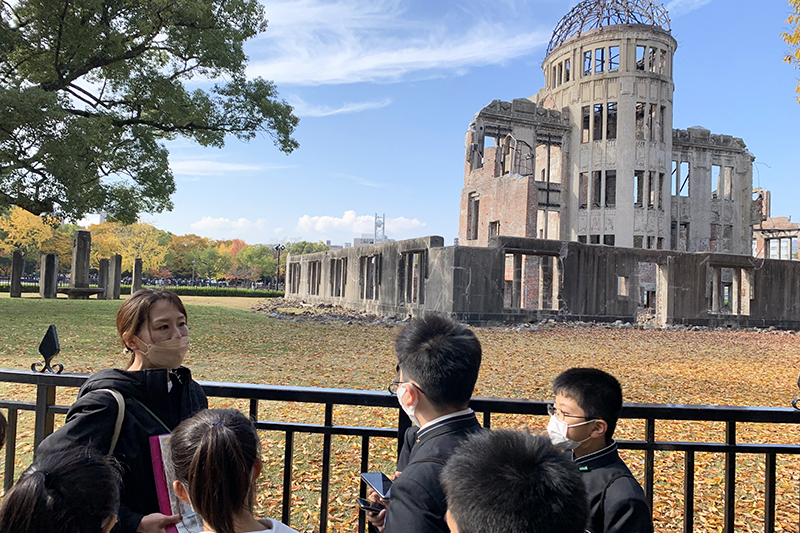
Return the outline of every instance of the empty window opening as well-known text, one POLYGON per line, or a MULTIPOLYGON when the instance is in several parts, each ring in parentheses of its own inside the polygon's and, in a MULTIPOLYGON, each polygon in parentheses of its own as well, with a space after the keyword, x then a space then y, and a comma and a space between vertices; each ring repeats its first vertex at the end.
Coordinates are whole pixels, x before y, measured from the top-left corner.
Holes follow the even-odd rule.
POLYGON ((689 223, 688 222, 684 223, 680 223, 678 237, 678 245, 677 250, 681 252, 685 252, 690 251, 689 241, 690 237, 690 230, 689 223))
POLYGON ((643 207, 644 191, 644 171, 640 170, 635 171, 634 186, 634 207, 643 207))
POLYGON ((579 208, 585 209, 588 205, 588 173, 584 172, 579 174, 579 208))
POLYGON ((299 291, 300 284, 301 266, 299 263, 291 263, 288 267, 288 288, 290 293, 297 294, 299 291))
POLYGON ((570 59, 566 59, 564 62, 564 82, 569 82, 570 80, 570 59))
POLYGON ((616 139, 617 135, 617 102, 609 102, 607 105, 606 130, 606 139, 611 140, 616 139))
POLYGON ((604 235, 603 238, 603 244, 609 246, 614 246, 615 244, 615 235, 611 234, 612 235, 604 235))
POLYGON ((652 236, 648 236, 647 239, 647 249, 655 249, 655 238, 652 236))
POLYGON ((647 120, 647 133, 646 135, 648 140, 656 141, 656 132, 660 130, 660 125, 658 125, 658 121, 657 116, 658 106, 655 104, 650 104, 649 108, 649 112, 647 120))
POLYGON ((583 71, 585 76, 591 75, 592 71, 592 51, 590 50, 584 52, 584 66, 583 71))
POLYGON ((646 104, 641 102, 637 102, 635 110, 635 136, 636 140, 645 140, 645 116, 646 104))
POLYGON ((678 196, 682 196, 687 197, 690 195, 690 164, 687 162, 680 162, 679 172, 680 186, 678 190, 678 196))
POLYGON ((641 71, 645 71, 645 53, 646 47, 642 46, 636 46, 636 70, 641 71))
POLYGON ((504 307, 514 309, 558 309, 557 287, 559 286, 558 279, 559 275, 555 258, 546 256, 518 254, 506 254, 505 259, 504 292, 503 296, 504 307))
POLYGON ((307 290, 309 295, 319 295, 320 278, 321 270, 321 261, 312 261, 308 263, 307 282, 307 290))
POLYGON ((616 170, 609 170, 605 172, 605 207, 615 207, 616 203, 616 170))
POLYGON ((559 62, 558 69, 558 75, 557 82, 559 86, 562 84, 563 74, 563 64, 559 62))
POLYGON ((663 237, 658 237, 657 240, 657 248, 658 250, 662 250, 663 249, 664 241, 663 237))
POLYGON ((644 237, 641 235, 634 235, 633 238, 633 247, 636 248, 643 248, 643 241, 644 237))
POLYGON ((654 319, 657 305, 656 299, 657 295, 657 277, 658 271, 656 263, 640 262, 638 265, 638 290, 639 298, 637 312, 637 322, 645 322, 654 319))
POLYGON ((733 185, 732 181, 733 169, 734 168, 725 166, 723 172, 723 198, 726 200, 733 200, 733 185))
POLYGON ((660 51, 659 70, 659 74, 666 75, 667 73, 667 51, 662 49, 660 51))
POLYGON ((604 107, 603 104, 595 104, 593 110, 593 135, 592 139, 595 141, 602 140, 603 128, 603 111, 604 107))
POLYGON ((398 264, 399 293, 401 302, 408 303, 424 303, 424 295, 425 279, 427 279, 427 253, 425 251, 403 253, 398 264))
POLYGON ((582 106, 582 142, 585 143, 589 142, 590 128, 590 106, 582 106))
POLYGON ((658 140, 665 143, 667 139, 666 134, 666 129, 665 125, 666 119, 666 106, 660 106, 659 115, 658 134, 659 138, 658 140))
POLYGON ((650 47, 648 57, 648 71, 653 72, 657 72, 657 57, 658 51, 656 48, 650 47))
POLYGON ((711 174, 711 198, 716 199, 720 198, 720 182, 721 166, 717 165, 712 165, 711 174))
POLYGON ((478 236, 479 206, 480 200, 477 194, 474 193, 469 196, 468 203, 467 228, 467 240, 476 240, 478 236))
POLYGON ((330 261, 331 293, 331 297, 343 297, 345 294, 345 287, 347 276, 347 258, 343 258, 339 259, 334 259, 330 261))
POLYGON ((618 276, 617 295, 620 296, 625 297, 629 296, 628 277, 624 276, 618 276))
POLYGON ((599 48, 595 50, 595 73, 601 73, 604 71, 605 61, 605 48, 599 48))
POLYGON ((489 238, 495 237, 500 235, 500 221, 493 221, 489 222, 489 235, 488 233, 489 238))
POLYGON ((549 86, 552 88, 556 87, 557 66, 556 68, 555 64, 552 68, 552 72, 549 86))
POLYGON ((615 71, 619 69, 619 46, 610 46, 609 49, 609 60, 608 67, 609 71, 615 71))
POLYGON ((656 173, 651 171, 646 174, 648 178, 647 183, 648 208, 655 208, 656 206, 655 204, 657 195, 656 194, 656 190, 654 186, 654 182, 656 173))
POLYGON ((587 242, 587 236, 585 235, 579 235, 578 238, 578 242, 581 243, 586 244, 587 242))
POLYGON ((592 171, 592 203, 593 207, 599 208, 602 204, 601 194, 602 190, 602 171, 592 171))
POLYGON ((590 235, 589 238, 589 243, 592 244, 600 244, 600 235, 590 235))
POLYGON ((379 298, 379 289, 381 274, 381 254, 370 256, 362 256, 360 259, 359 282, 360 286, 360 293, 361 299, 376 300, 379 298))

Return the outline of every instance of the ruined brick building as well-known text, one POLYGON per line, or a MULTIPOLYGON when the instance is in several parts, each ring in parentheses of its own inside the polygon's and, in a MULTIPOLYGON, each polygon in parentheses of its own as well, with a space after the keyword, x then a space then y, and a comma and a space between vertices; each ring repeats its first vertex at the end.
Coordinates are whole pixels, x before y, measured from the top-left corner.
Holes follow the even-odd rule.
POLYGON ((769 198, 765 190, 752 199, 752 156, 741 139, 700 128, 673 129, 673 58, 677 43, 671 35, 668 14, 660 4, 646 0, 585 0, 568 13, 555 29, 544 61, 545 87, 530 98, 493 102, 476 114, 466 133, 464 186, 461 194, 458 245, 445 246, 443 237, 436 236, 287 257, 287 297, 387 315, 449 314, 467 322, 520 321, 547 319, 649 321, 658 324, 800 327, 800 262, 778 260, 799 233, 795 227, 763 223, 769 198), (775 247, 779 252, 752 256, 755 223, 762 250, 775 247))
MULTIPOLYGON (((703 128, 673 129, 673 59, 677 44, 670 32, 669 15, 658 2, 586 0, 570 11, 555 28, 543 65, 545 87, 532 97, 508 102, 494 101, 475 115, 466 135, 466 161, 459 222, 459 244, 484 247, 494 235, 560 240, 643 249, 750 254, 752 226, 760 213, 752 208, 752 163, 754 159, 740 138, 712 133, 703 128)), ((548 283, 552 267, 531 258, 520 265, 526 284, 548 283)))

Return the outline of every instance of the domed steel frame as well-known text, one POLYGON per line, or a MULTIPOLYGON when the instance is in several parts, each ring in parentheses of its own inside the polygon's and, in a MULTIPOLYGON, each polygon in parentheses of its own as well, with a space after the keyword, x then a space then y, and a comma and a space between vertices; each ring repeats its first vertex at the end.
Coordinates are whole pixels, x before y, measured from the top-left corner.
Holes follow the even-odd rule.
POLYGON ((654 0, 584 0, 563 17, 555 29, 547 48, 548 55, 567 40, 572 37, 593 29, 605 26, 620 24, 645 24, 658 27, 670 33, 670 20, 667 10, 658 2, 654 0))

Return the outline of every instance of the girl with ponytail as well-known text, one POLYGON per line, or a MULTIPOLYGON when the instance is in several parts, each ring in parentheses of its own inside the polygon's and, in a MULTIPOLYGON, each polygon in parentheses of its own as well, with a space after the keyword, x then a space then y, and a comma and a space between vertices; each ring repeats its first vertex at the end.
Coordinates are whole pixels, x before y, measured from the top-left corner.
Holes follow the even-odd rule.
POLYGON ((174 430, 170 439, 171 454, 176 478, 174 489, 179 498, 190 505, 202 517, 206 531, 216 533, 245 533, 266 531, 276 533, 296 532, 297 531, 275 520, 265 519, 258 520, 253 517, 255 482, 262 470, 261 451, 258 435, 250 420, 237 410, 205 410, 184 421, 174 430))
POLYGON ((17 483, 5 496, 0 513, 0 530, 4 533, 108 533, 116 523, 119 504, 120 473, 117 464, 87 448, 74 448, 68 451, 54 453, 34 463, 20 477, 17 483))

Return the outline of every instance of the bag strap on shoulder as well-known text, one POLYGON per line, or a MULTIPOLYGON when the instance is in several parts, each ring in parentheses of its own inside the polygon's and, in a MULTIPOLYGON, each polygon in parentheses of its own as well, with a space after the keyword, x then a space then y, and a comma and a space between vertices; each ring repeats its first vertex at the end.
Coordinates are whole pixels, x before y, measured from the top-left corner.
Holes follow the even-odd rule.
POLYGON ((109 450, 108 455, 113 455, 117 443, 120 435, 121 429, 125 414, 125 400, 120 392, 112 389, 95 389, 98 391, 102 391, 110 393, 115 399, 118 406, 118 410, 113 434, 109 450))

